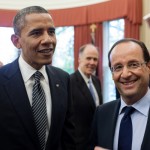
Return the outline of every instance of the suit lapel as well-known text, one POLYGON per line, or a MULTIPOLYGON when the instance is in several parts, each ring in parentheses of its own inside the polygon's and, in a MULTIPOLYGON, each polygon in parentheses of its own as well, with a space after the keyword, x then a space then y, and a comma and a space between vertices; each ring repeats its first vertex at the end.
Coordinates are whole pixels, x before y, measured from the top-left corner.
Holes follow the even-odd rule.
POLYGON ((142 144, 141 149, 142 150, 149 150, 150 148, 150 140, 149 142, 150 136, 150 108, 149 111, 147 123, 145 132, 142 144))
POLYGON ((76 71, 77 81, 78 87, 81 91, 83 95, 84 95, 87 102, 88 103, 89 103, 92 109, 95 110, 96 106, 92 97, 92 95, 91 95, 89 90, 83 78, 79 72, 80 71, 76 71))
POLYGON ((54 71, 48 67, 46 67, 46 70, 48 75, 51 95, 52 107, 51 122, 49 134, 48 140, 50 143, 55 135, 55 131, 56 125, 58 121, 56 120, 61 116, 59 116, 63 106, 65 105, 63 100, 62 94, 63 88, 61 82, 57 77, 58 77, 56 73, 52 72, 54 71))
MULTIPOLYGON (((110 135, 107 140, 108 142, 109 140, 109 144, 107 145, 111 145, 112 149, 113 148, 114 136, 116 124, 118 114, 120 106, 120 99, 115 101, 114 100, 114 105, 117 105, 115 106, 114 107, 114 111, 112 113, 113 115, 112 116, 114 117, 110 118, 109 124, 110 123, 109 125, 111 129, 109 130, 113 132, 110 132, 109 131, 110 135), (112 121, 112 125, 111 123, 112 121)), ((148 119, 145 132, 141 148, 141 150, 149 150, 150 148, 150 144, 149 140, 150 134, 150 108, 149 111, 148 119)), ((113 108, 111 104, 111 108, 109 109, 112 109, 113 108)))
POLYGON ((110 134, 108 135, 111 135, 107 138, 111 138, 107 140, 111 143, 109 143, 109 146, 110 144, 113 149, 114 137, 116 126, 116 124, 118 116, 120 105, 120 99, 117 100, 113 101, 113 105, 115 106, 111 106, 110 109, 114 108, 112 112, 112 117, 108 119, 111 119, 109 120, 110 134))
POLYGON ((4 86, 5 89, 8 94, 10 101, 10 102, 13 106, 18 116, 18 119, 20 119, 20 123, 21 121, 24 127, 24 128, 34 142, 38 139, 35 138, 37 137, 33 120, 31 108, 24 84, 21 73, 19 68, 18 61, 15 61, 5 73, 5 77, 6 75, 8 79, 8 81, 4 86))

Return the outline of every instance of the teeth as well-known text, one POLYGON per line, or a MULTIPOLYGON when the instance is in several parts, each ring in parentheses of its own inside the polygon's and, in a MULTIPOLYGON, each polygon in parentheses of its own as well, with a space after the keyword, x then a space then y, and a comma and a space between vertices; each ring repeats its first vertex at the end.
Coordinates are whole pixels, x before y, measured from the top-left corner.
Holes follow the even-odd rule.
POLYGON ((49 52, 51 50, 45 50, 42 52, 49 52))
POLYGON ((47 49, 39 51, 41 53, 50 53, 48 52, 52 51, 52 49, 47 49))
POLYGON ((134 83, 133 80, 132 82, 122 83, 125 85, 130 85, 134 83))

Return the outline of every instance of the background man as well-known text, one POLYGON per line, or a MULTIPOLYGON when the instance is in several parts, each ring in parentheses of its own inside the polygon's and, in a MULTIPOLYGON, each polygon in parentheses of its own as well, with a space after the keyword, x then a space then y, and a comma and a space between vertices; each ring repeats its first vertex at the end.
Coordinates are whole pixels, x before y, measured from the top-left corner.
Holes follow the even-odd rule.
POLYGON ((74 115, 74 119, 76 128, 75 130, 75 134, 77 145, 77 150, 86 150, 87 148, 87 142, 89 137, 89 133, 90 133, 93 116, 95 110, 98 105, 102 104, 102 100, 101 87, 99 79, 97 77, 93 75, 95 73, 98 62, 98 57, 99 59, 97 48, 91 44, 87 44, 82 46, 79 50, 79 59, 78 57, 79 66, 77 71, 71 75, 71 81, 72 91, 74 106, 74 111, 75 111, 74 115), (92 87, 93 92, 92 95, 89 89, 91 85, 92 87))

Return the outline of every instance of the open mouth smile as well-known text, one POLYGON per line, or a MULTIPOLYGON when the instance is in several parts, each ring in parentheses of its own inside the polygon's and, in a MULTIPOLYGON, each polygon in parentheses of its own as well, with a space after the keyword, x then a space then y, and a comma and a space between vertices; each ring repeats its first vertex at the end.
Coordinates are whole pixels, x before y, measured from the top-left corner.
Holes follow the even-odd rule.
POLYGON ((132 81, 130 82, 122 82, 122 84, 126 85, 130 85, 134 83, 136 81, 132 81))
POLYGON ((121 82, 122 85, 129 88, 130 86, 130 88, 134 86, 137 80, 136 78, 136 80, 128 81, 121 82))
POLYGON ((54 49, 51 48, 47 49, 37 50, 38 53, 49 53, 53 51, 53 50, 54 49))

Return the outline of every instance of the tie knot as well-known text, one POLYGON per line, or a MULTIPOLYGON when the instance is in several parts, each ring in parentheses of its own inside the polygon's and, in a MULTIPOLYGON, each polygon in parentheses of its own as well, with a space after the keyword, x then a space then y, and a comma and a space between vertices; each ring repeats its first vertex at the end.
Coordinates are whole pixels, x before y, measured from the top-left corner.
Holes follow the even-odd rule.
POLYGON ((36 82, 39 82, 42 75, 42 73, 38 71, 37 70, 34 74, 34 78, 36 82))
POLYGON ((91 84, 92 84, 92 80, 89 80, 88 83, 91 84))
POLYGON ((124 117, 124 119, 132 114, 135 110, 135 108, 131 106, 127 107, 127 106, 123 108, 123 110, 125 113, 123 119, 124 117))

